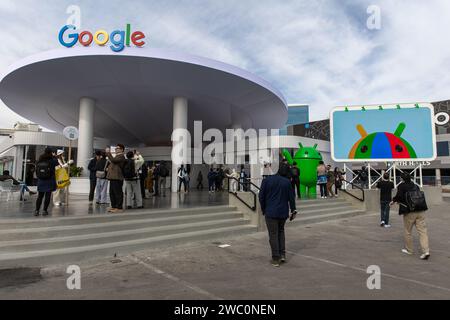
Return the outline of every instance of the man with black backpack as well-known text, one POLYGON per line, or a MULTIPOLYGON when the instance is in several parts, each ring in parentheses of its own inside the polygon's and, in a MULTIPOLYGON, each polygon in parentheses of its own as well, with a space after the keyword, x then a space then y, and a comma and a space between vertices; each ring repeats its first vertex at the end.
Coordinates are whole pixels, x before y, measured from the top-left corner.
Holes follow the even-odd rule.
POLYGON ((51 199, 52 192, 56 190, 57 186, 56 184, 55 171, 56 166, 58 166, 58 162, 52 149, 46 148, 44 152, 40 157, 36 165, 36 173, 38 180, 37 184, 38 196, 36 203, 35 216, 39 216, 43 199, 44 201, 44 207, 43 216, 48 216, 48 209, 51 199))
POLYGON ((126 197, 127 209, 132 209, 134 206, 134 202, 136 202, 136 206, 139 210, 143 208, 143 203, 142 196, 140 188, 140 184, 138 176, 138 172, 136 164, 135 154, 131 150, 126 154, 126 158, 123 168, 123 174, 125 182, 126 192, 126 197))
POLYGON ((430 255, 428 235, 424 212, 428 209, 426 203, 424 194, 416 184, 412 182, 410 174, 405 173, 402 177, 403 181, 398 187, 397 195, 393 199, 392 205, 394 202, 399 204, 399 214, 403 215, 404 225, 405 249, 402 249, 402 252, 409 255, 413 255, 413 247, 412 228, 415 226, 419 235, 421 250, 422 248, 422 254, 419 259, 425 260, 429 259, 430 255))

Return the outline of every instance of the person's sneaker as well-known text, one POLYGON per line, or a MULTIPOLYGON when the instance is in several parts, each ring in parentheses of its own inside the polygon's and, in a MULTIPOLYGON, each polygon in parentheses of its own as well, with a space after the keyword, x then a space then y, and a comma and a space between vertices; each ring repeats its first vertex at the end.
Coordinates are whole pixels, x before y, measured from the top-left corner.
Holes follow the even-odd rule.
POLYGON ((406 249, 402 249, 402 251, 401 249, 402 253, 409 255, 410 255, 414 254, 410 252, 406 249))
POLYGON ((271 262, 272 266, 276 267, 280 267, 280 261, 278 260, 272 260, 271 262))
POLYGON ((43 216, 48 216, 49 215, 48 211, 44 210, 43 212, 43 216))
POLYGON ((280 260, 281 263, 286 263, 286 257, 284 256, 282 256, 280 260))
POLYGON ((383 227, 385 226, 385 222, 383 221, 381 221, 380 226, 383 227))
POLYGON ((36 210, 34 214, 34 216, 39 216, 40 214, 38 210, 36 210))
POLYGON ((389 224, 385 224, 384 227, 387 228, 391 228, 391 225, 389 224))
POLYGON ((421 255, 420 258, 420 259, 424 260, 428 260, 430 257, 430 253, 425 253, 421 255))
POLYGON ((136 208, 138 209, 144 209, 144 206, 140 206, 138 207, 136 208))

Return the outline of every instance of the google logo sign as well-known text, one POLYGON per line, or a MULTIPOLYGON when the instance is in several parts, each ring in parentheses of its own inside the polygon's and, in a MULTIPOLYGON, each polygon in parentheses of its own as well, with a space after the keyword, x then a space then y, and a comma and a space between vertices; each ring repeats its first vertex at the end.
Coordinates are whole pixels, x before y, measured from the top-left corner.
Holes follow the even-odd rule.
POLYGON ((125 46, 130 46, 131 42, 137 47, 141 47, 146 43, 143 40, 145 37, 144 33, 140 31, 131 32, 131 24, 126 24, 126 31, 120 30, 112 31, 110 35, 106 30, 99 30, 94 33, 87 31, 83 31, 80 33, 75 32, 76 27, 72 25, 66 25, 62 27, 59 33, 59 42, 64 46, 68 48, 73 47, 77 42, 86 47, 90 45, 94 41, 97 45, 102 46, 106 45, 109 41, 111 43, 110 48, 115 52, 119 52, 123 50, 125 46))

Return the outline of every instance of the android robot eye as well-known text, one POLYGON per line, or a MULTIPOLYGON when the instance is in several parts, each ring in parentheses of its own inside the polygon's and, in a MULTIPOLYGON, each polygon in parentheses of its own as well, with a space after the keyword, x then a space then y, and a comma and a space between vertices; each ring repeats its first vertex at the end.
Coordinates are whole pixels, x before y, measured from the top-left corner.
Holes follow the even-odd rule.
POLYGON ((361 150, 362 153, 366 153, 368 151, 368 147, 365 145, 363 146, 362 146, 360 150, 361 150))
POLYGON ((403 152, 403 147, 399 145, 396 145, 395 148, 396 152, 400 152, 399 153, 403 152))
POLYGON ((307 152, 306 150, 304 153, 305 156, 308 156, 309 154, 308 150, 307 152))

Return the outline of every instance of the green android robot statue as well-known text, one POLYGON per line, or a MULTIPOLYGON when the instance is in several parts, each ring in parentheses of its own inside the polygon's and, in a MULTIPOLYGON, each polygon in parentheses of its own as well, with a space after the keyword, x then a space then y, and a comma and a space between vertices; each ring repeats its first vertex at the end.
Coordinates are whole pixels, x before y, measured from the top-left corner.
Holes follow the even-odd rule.
POLYGON ((318 150, 317 152, 317 144, 312 147, 304 147, 300 142, 299 145, 300 149, 295 153, 294 160, 291 155, 287 150, 283 150, 283 155, 290 165, 294 165, 294 161, 300 171, 300 192, 303 199, 308 197, 311 198, 316 198, 317 178, 317 167, 322 159, 322 156, 318 150))

